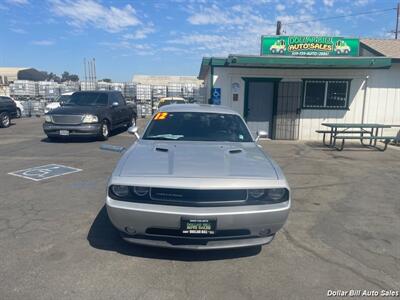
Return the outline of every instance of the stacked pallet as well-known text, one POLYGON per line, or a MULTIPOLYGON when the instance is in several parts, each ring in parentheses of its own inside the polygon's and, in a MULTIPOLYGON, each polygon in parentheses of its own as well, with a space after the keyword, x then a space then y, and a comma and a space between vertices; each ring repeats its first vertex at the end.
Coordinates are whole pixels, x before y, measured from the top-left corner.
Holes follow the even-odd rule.
POLYGON ((124 88, 123 95, 128 98, 132 98, 132 99, 136 97, 136 84, 134 83, 126 83, 124 86, 124 88))
POLYGON ((38 90, 36 82, 27 80, 17 80, 10 84, 10 94, 13 96, 21 96, 36 97, 38 94, 38 90))
POLYGON ((46 99, 52 99, 58 97, 60 94, 60 88, 58 83, 57 82, 49 81, 39 81, 38 84, 38 95, 46 99))
POLYGON ((136 87, 136 97, 138 101, 144 101, 142 102, 151 101, 152 96, 151 85, 145 84, 138 84, 136 87))
POLYGON ((109 82, 99 81, 97 84, 97 89, 103 91, 112 89, 111 88, 111 84, 109 82))

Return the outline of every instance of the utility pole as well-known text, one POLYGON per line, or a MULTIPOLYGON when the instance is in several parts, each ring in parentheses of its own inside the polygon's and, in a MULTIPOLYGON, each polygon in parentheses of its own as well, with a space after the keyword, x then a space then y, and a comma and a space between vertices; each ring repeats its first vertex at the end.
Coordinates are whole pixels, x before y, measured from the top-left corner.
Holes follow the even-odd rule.
POLYGON ((395 35, 395 39, 398 39, 399 28, 399 24, 400 10, 400 1, 397 5, 397 11, 396 22, 395 35))
POLYGON ((281 35, 281 29, 282 25, 281 21, 278 20, 276 24, 276 35, 281 35))

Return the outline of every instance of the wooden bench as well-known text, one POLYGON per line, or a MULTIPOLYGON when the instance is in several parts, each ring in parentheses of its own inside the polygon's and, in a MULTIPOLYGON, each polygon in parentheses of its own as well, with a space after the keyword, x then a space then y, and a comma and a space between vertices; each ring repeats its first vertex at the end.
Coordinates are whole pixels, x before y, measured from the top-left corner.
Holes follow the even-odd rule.
MULTIPOLYGON (((340 135, 333 137, 336 139, 342 139, 342 142, 340 147, 339 148, 335 146, 335 147, 338 151, 342 151, 344 147, 345 141, 346 139, 361 140, 361 142, 364 146, 363 140, 377 141, 381 141, 385 144, 384 148, 382 148, 376 147, 376 144, 373 146, 377 149, 381 151, 385 151, 387 149, 387 145, 393 140, 397 140, 395 136, 353 136, 340 135)), ((367 146, 372 146, 371 144, 367 146)))

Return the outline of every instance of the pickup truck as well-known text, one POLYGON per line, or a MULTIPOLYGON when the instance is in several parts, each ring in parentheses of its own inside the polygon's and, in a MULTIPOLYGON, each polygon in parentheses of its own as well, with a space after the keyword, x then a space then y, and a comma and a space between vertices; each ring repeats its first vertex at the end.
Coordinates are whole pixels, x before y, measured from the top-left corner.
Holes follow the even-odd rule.
POLYGON ((0 128, 5 128, 10 126, 11 120, 12 118, 16 118, 17 116, 17 107, 15 102, 9 97, 4 96, 0 96, 0 128))
POLYGON ((50 140, 65 137, 73 137, 77 136, 96 137, 101 140, 107 140, 112 130, 122 127, 129 127, 133 124, 135 117, 134 109, 126 102, 120 91, 82 91, 73 93, 69 101, 45 114, 45 121, 43 125, 43 130, 50 140))

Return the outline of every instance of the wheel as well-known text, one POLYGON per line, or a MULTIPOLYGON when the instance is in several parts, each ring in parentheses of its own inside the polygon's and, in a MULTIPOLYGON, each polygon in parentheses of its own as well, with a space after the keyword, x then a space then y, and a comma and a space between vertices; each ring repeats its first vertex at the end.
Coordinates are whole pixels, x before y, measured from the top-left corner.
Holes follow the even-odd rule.
POLYGON ((6 128, 10 126, 10 117, 8 113, 6 112, 2 112, 4 113, 0 113, 0 127, 2 128, 6 128))
POLYGON ((347 50, 346 48, 344 51, 345 54, 348 54, 349 52, 348 48, 347 50))
POLYGON ((108 139, 110 131, 110 127, 107 121, 105 120, 104 120, 101 125, 100 132, 100 140, 105 141, 108 139))
POLYGON ((18 107, 17 109, 17 116, 15 117, 20 118, 22 117, 22 115, 21 111, 18 107))

